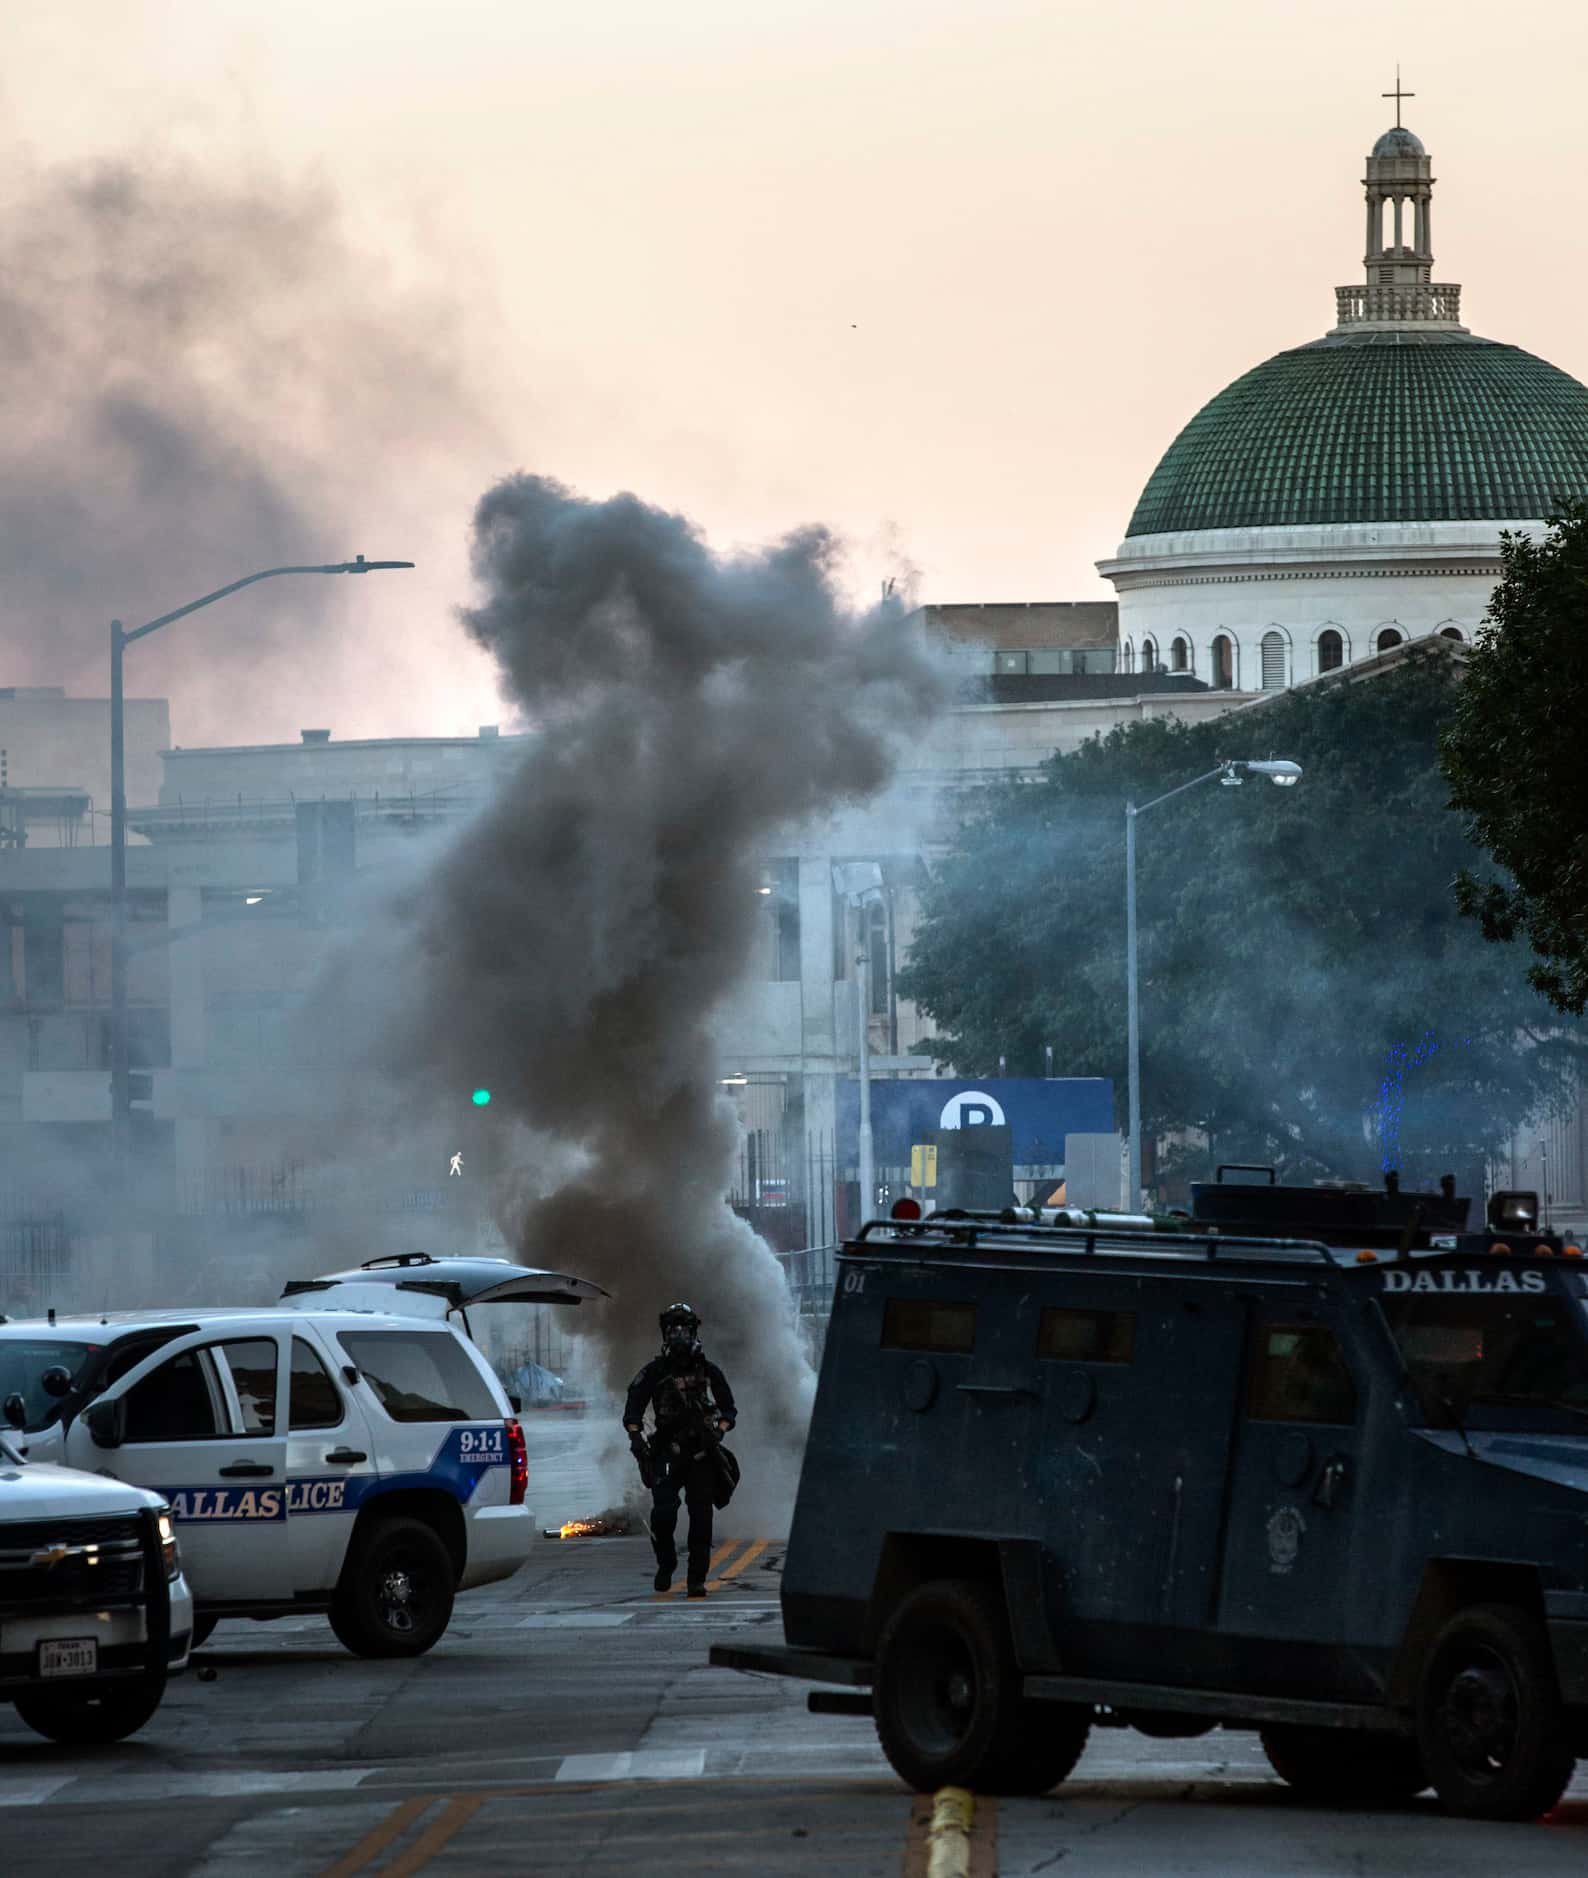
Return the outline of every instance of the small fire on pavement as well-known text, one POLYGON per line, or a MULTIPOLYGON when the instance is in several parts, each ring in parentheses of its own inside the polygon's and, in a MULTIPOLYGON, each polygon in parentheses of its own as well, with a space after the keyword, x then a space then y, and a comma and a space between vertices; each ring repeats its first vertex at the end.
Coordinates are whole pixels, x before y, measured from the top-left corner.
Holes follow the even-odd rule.
POLYGON ((577 1537, 625 1536, 631 1532, 630 1523, 624 1518, 608 1515, 599 1517, 567 1521, 558 1528, 545 1529, 544 1536, 565 1539, 577 1537))

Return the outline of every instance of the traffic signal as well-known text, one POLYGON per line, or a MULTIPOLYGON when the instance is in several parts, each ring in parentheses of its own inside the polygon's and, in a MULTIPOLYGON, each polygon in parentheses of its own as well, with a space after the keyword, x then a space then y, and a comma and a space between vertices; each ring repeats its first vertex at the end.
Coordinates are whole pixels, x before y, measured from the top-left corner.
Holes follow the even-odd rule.
POLYGON ((490 1104, 492 1097, 491 1090, 481 1087, 473 1090, 471 1099, 474 1106, 483 1107, 490 1104))

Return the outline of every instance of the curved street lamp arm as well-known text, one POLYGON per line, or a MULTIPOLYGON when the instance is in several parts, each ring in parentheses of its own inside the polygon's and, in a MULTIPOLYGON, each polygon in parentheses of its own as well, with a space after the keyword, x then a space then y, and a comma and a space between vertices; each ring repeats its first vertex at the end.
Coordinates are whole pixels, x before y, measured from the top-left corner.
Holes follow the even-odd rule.
POLYGON ((233 582, 122 635, 122 644, 129 643, 250 585, 266 579, 283 575, 361 573, 369 571, 413 568, 414 563, 403 561, 365 561, 361 555, 355 561, 336 564, 285 566, 260 571, 233 582))
POLYGON ((1126 810, 1127 817, 1134 817, 1202 783, 1228 773, 1234 765, 1227 761, 1221 763, 1214 769, 1188 781, 1167 792, 1140 805, 1127 803, 1126 810))

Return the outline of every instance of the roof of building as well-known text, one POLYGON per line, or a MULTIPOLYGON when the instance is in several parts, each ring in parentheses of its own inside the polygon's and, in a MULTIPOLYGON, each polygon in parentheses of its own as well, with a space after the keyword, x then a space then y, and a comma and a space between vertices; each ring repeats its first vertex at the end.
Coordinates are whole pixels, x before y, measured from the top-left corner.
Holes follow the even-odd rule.
POLYGON ((1545 519, 1567 498, 1588 496, 1588 387, 1531 353, 1456 330, 1415 330, 1350 330, 1277 354, 1228 386, 1191 419, 1160 461, 1135 508, 1127 536, 1225 529, 1364 523, 1545 519))
POLYGON ((1053 647, 1089 648, 1117 644, 1118 604, 1113 598, 1073 602, 1038 601, 1034 602, 938 603, 923 606, 911 617, 957 641, 999 649, 1053 647))

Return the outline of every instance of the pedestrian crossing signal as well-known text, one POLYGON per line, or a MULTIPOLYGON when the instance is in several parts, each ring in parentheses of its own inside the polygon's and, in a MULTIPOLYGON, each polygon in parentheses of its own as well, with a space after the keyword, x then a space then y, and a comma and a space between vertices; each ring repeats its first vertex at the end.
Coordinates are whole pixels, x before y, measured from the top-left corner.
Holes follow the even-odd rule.
POLYGON ((483 1107, 489 1105, 492 1098, 491 1091, 486 1088, 476 1088, 472 1094, 471 1100, 475 1106, 483 1107))

